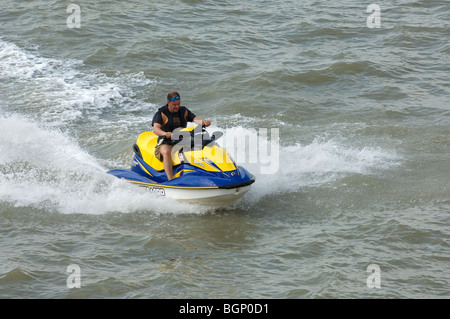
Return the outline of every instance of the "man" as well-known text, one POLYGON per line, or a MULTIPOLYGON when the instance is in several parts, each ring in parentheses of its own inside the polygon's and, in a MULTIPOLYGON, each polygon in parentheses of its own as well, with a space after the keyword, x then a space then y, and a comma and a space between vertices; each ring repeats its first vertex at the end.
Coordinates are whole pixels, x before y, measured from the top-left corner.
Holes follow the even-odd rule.
POLYGON ((153 118, 152 124, 154 133, 159 136, 158 140, 158 144, 155 150, 155 155, 159 160, 163 162, 163 166, 168 179, 169 180, 173 179, 173 168, 172 155, 171 155, 173 144, 171 140, 172 135, 172 131, 178 128, 183 128, 187 127, 187 122, 193 122, 199 125, 210 126, 211 122, 209 120, 205 120, 198 117, 187 108, 181 105, 181 100, 180 95, 174 91, 168 94, 167 99, 167 104, 160 108, 157 111, 153 118))

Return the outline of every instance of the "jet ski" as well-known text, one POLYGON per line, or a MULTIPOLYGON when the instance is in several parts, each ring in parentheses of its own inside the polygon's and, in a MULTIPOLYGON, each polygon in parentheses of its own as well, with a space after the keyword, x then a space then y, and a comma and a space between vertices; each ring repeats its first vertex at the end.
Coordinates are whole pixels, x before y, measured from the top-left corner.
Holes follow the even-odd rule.
POLYGON ((255 177, 244 168, 237 165, 224 148, 220 147, 216 142, 224 133, 217 131, 210 135, 203 126, 192 126, 172 131, 172 141, 174 145, 172 150, 173 172, 174 179, 168 180, 161 161, 155 157, 155 148, 158 142, 158 136, 151 132, 145 132, 141 133, 133 147, 134 153, 130 170, 122 169, 114 169, 106 172, 119 178, 143 187, 160 196, 188 202, 214 206, 228 206, 243 196, 249 191, 250 187, 255 181, 255 177))

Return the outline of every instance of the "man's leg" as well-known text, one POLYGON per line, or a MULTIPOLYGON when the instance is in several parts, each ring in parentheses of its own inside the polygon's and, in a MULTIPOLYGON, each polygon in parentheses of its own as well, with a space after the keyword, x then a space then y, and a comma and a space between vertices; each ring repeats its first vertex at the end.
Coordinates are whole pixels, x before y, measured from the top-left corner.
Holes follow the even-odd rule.
POLYGON ((166 144, 162 144, 164 145, 161 145, 160 152, 163 158, 163 166, 167 176, 168 180, 174 179, 173 178, 173 165, 171 153, 172 150, 172 146, 166 144))

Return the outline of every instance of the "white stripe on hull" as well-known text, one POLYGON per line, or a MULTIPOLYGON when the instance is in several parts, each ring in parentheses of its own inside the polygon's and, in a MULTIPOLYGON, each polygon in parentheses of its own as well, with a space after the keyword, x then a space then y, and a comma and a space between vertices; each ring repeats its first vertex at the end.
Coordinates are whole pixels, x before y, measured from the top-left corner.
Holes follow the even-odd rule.
POLYGON ((228 206, 240 198, 249 191, 251 185, 231 189, 211 188, 197 189, 161 187, 157 186, 147 186, 153 193, 170 198, 182 201, 199 204, 214 206, 228 206))

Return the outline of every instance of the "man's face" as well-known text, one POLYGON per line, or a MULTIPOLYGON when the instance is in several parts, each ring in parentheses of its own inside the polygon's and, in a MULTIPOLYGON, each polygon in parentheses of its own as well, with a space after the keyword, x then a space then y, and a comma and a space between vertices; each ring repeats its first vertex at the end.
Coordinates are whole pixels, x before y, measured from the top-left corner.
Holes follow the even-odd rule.
POLYGON ((167 100, 168 106, 169 111, 173 113, 177 112, 180 108, 180 102, 181 104, 180 100, 176 100, 172 101, 169 100, 168 102, 167 100))

